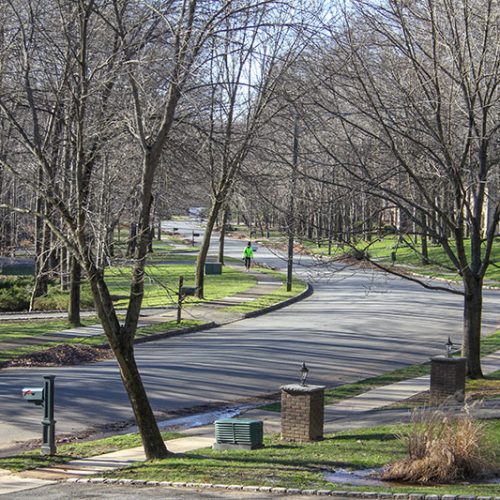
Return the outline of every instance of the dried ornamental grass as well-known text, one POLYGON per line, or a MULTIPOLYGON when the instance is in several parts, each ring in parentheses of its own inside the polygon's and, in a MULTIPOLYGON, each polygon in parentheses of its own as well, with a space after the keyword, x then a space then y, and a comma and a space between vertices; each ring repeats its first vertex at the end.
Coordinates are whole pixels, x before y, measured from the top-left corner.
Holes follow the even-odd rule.
POLYGON ((450 411, 437 410, 431 412, 424 409, 413 413, 412 422, 407 431, 399 436, 406 444, 408 452, 408 457, 390 465, 383 475, 383 479, 387 480, 422 484, 439 483, 451 483, 467 480, 475 480, 491 476, 496 472, 494 452, 490 450, 484 441, 484 427, 481 422, 473 419, 470 406, 466 405, 458 416, 451 415, 450 411))

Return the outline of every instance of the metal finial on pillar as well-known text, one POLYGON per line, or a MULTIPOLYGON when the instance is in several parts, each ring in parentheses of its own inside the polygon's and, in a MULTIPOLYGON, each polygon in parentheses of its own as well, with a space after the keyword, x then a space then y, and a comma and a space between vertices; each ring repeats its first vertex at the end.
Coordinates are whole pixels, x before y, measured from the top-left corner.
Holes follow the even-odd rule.
POLYGON ((452 349, 454 344, 453 343, 451 340, 451 339, 449 335, 447 343, 445 344, 446 346, 446 353, 448 358, 451 358, 452 356, 452 349))
POLYGON ((300 376, 301 374, 300 380, 300 384, 301 386, 305 386, 308 373, 309 370, 308 369, 306 366, 305 361, 303 361, 300 371, 300 376))

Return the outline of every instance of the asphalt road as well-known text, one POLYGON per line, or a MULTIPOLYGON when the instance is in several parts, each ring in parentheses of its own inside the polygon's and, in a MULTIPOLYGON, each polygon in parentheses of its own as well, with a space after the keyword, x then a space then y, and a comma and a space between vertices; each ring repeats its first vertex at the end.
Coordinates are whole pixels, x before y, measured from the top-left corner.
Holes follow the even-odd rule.
MULTIPOLYGON (((257 318, 245 320, 216 329, 136 346, 136 356, 154 410, 168 411, 216 402, 233 403, 254 395, 276 393, 281 385, 297 381, 300 364, 305 360, 310 370, 308 383, 331 386, 353 381, 427 359, 442 352, 449 334, 456 343, 461 341, 462 301, 460 296, 442 292, 429 291, 416 284, 376 272, 336 268, 329 269, 309 258, 302 260, 296 271, 313 282, 315 293, 307 299, 281 310, 257 318)), ((0 449, 12 445, 14 441, 40 437, 41 409, 23 402, 20 397, 22 387, 39 386, 43 374, 56 374, 56 407, 57 429, 58 433, 77 432, 91 426, 130 419, 132 415, 114 360, 87 365, 59 368, 8 369, 0 371, 0 449)), ((500 293, 486 291, 484 303, 484 331, 490 331, 499 326, 500 293)), ((279 256, 259 247, 256 253, 256 261, 283 268, 285 263, 279 256)), ((225 246, 228 254, 239 258, 246 242, 231 241, 225 246)), ((191 235, 192 229, 183 224, 186 235, 191 235)))
MULTIPOLYGON (((254 492, 248 492, 229 490, 174 488, 147 486, 125 485, 93 484, 69 483, 63 482, 39 488, 31 492, 35 494, 38 500, 59 500, 76 499, 81 500, 100 499, 121 500, 125 498, 130 500, 157 499, 173 499, 190 500, 194 498, 211 499, 257 499, 261 500, 268 499, 285 498, 289 500, 299 500, 318 498, 318 495, 301 495, 254 492)), ((26 490, 16 493, 9 493, 8 500, 26 500, 26 490)), ((341 496, 329 496, 328 498, 349 500, 353 497, 341 496)))

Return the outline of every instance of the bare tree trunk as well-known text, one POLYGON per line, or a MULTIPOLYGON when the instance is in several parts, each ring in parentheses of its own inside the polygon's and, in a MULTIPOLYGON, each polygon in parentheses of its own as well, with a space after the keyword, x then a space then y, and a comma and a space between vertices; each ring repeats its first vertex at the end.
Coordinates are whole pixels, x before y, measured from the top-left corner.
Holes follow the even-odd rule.
POLYGON ((133 222, 130 223, 129 237, 126 256, 131 258, 134 254, 136 250, 137 242, 137 224, 133 222))
POLYGON ((428 247, 427 226, 426 217, 424 213, 422 216, 422 222, 421 226, 422 230, 421 239, 421 251, 422 257, 421 261, 423 265, 428 265, 429 263, 428 247))
POLYGON ((138 428, 141 429, 141 437, 145 453, 147 459, 156 459, 166 457, 171 454, 167 450, 158 428, 154 414, 152 410, 136 363, 133 349, 133 345, 126 347, 122 347, 118 351, 114 351, 120 370, 121 377, 132 407, 138 428))
POLYGON ((111 297, 103 277, 103 273, 88 262, 88 274, 94 297, 96 301, 96 308, 110 345, 117 360, 120 370, 120 374, 135 416, 143 444, 145 453, 147 459, 163 458, 169 455, 158 427, 135 361, 133 346, 133 336, 121 326, 116 316, 111 297))
POLYGON ((467 375, 471 378, 479 378, 483 377, 480 362, 480 345, 482 306, 482 279, 477 279, 474 277, 464 277, 464 288, 465 292, 464 301, 464 333, 462 350, 462 354, 467 360, 467 375))
POLYGON ((30 301, 30 310, 33 310, 36 298, 46 295, 48 291, 48 265, 50 234, 50 229, 41 218, 37 218, 37 223, 35 249, 36 256, 35 265, 35 282, 30 301))
POLYGON ((195 276, 196 298, 204 298, 204 268, 210 244, 211 237, 216 220, 221 207, 221 202, 215 200, 208 218, 203 238, 197 259, 195 276))
POLYGON ((228 218, 229 209, 226 204, 223 211, 222 222, 220 230, 219 246, 218 255, 218 260, 223 266, 224 262, 224 253, 225 239, 226 229, 228 218))
POLYGON ((75 257, 72 256, 70 260, 70 285, 69 290, 68 313, 68 320, 72 326, 80 326, 81 324, 80 310, 81 302, 80 300, 81 296, 81 268, 80 264, 75 257))

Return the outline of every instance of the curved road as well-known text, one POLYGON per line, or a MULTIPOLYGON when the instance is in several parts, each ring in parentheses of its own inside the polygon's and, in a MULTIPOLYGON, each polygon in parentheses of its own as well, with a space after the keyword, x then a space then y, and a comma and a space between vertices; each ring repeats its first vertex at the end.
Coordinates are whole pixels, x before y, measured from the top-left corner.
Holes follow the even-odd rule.
MULTIPOLYGON (((281 310, 257 318, 245 320, 211 330, 136 346, 138 363, 154 409, 164 411, 191 407, 212 402, 233 402, 259 394, 276 393, 280 385, 297 381, 299 366, 304 359, 310 368, 308 382, 332 386, 353 381, 427 359, 442 352, 449 334, 458 344, 462 322, 461 297, 450 293, 429 291, 416 284, 372 271, 328 269, 308 258, 302 258, 296 269, 299 274, 313 282, 315 293, 307 299, 281 310)), ((56 374, 56 413, 58 433, 75 432, 95 425, 131 419, 132 414, 114 360, 93 364, 63 368, 8 369, 0 371, 0 449, 12 445, 14 441, 40 437, 41 409, 20 400, 21 387, 40 385, 41 375, 56 374)), ((484 332, 499 327, 500 293, 486 291, 484 303, 484 332)), ((261 246, 256 253, 256 261, 283 268, 284 261, 261 246)), ((240 257, 245 242, 230 240, 226 246, 226 255, 240 257)), ((182 222, 186 235, 191 235, 191 228, 182 222)))

